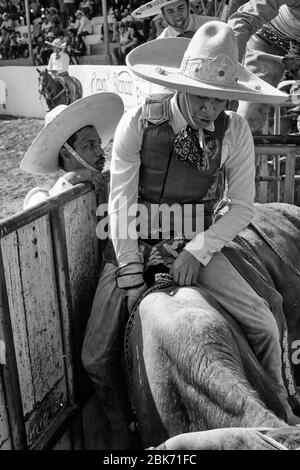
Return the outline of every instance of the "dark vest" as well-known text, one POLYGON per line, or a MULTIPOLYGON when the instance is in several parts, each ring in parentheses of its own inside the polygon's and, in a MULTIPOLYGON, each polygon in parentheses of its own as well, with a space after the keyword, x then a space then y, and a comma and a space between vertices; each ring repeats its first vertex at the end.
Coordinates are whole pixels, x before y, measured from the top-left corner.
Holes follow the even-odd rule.
POLYGON ((207 229, 212 222, 213 211, 215 206, 223 196, 224 188, 224 168, 221 168, 221 157, 222 143, 229 119, 225 112, 221 113, 215 122, 215 130, 211 132, 206 130, 204 132, 206 142, 212 150, 208 168, 200 171, 177 159, 173 151, 175 136, 169 121, 170 111, 170 100, 173 95, 155 95, 157 96, 148 98, 143 108, 144 136, 140 155, 141 159, 139 182, 139 202, 147 205, 152 204, 204 204, 205 222, 203 229, 207 229))

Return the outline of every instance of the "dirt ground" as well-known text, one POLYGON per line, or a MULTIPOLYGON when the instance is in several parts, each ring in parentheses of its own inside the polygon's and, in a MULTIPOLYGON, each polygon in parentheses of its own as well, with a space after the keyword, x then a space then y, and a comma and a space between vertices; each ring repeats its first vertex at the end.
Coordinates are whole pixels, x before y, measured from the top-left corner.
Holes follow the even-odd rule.
MULTIPOLYGON (((60 173, 47 176, 38 176, 29 174, 19 169, 20 161, 33 140, 44 125, 44 121, 40 119, 20 118, 16 118, 0 115, 0 221, 22 210, 23 201, 27 192, 34 187, 38 186, 49 189, 54 184, 60 173)), ((110 155, 111 148, 111 144, 105 149, 107 155, 110 155)))

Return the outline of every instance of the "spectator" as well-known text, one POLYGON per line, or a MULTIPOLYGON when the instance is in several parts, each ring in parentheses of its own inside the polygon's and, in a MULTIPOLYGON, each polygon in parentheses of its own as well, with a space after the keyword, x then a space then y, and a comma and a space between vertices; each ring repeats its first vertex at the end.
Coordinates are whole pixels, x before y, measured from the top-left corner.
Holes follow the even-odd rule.
POLYGON ((127 25, 128 35, 129 40, 124 46, 123 44, 120 48, 120 56, 123 61, 124 65, 126 63, 125 60, 126 55, 132 50, 136 47, 144 42, 145 42, 143 36, 137 31, 137 27, 136 23, 132 22, 131 22, 127 25))
POLYGON ((10 44, 10 50, 9 55, 11 59, 16 59, 18 56, 18 47, 16 38, 15 33, 15 31, 11 31, 9 32, 10 44))
POLYGON ((80 56, 84 55, 86 51, 86 47, 84 42, 81 37, 76 35, 76 31, 69 29, 68 34, 66 46, 66 50, 70 58, 70 63, 77 64, 79 64, 78 56, 80 56))
POLYGON ((70 30, 71 30, 77 33, 77 31, 79 27, 80 23, 79 18, 74 15, 76 14, 72 14, 68 19, 67 29, 70 30))
POLYGON ((41 32, 47 34, 50 30, 54 26, 52 21, 51 20, 51 15, 49 10, 47 9, 46 8, 45 13, 42 17, 41 32))
POLYGON ((28 45, 24 39, 19 31, 16 31, 15 36, 17 44, 18 50, 18 56, 21 57, 27 57, 28 55, 28 45))
POLYGON ((121 46, 113 50, 114 55, 117 61, 118 65, 125 65, 125 56, 122 48, 126 46, 130 41, 129 32, 127 28, 126 27, 125 23, 121 22, 120 22, 118 26, 118 38, 120 45, 121 46))
POLYGON ((33 54, 35 65, 46 65, 48 61, 45 61, 43 56, 42 53, 45 47, 45 40, 43 34, 39 34, 37 38, 36 39, 36 44, 34 48, 33 46, 33 54))
POLYGON ((82 37, 87 35, 92 34, 92 29, 93 31, 92 25, 90 21, 87 17, 83 11, 79 10, 76 11, 75 15, 78 19, 79 18, 80 23, 79 27, 77 31, 77 35, 82 37))
POLYGON ((46 40, 40 51, 40 54, 43 65, 47 65, 51 55, 53 51, 53 47, 52 49, 51 44, 54 40, 55 39, 55 35, 53 31, 49 31, 46 36, 46 40))
POLYGON ((6 11, 2 16, 2 20, 1 27, 5 27, 9 32, 12 31, 14 31, 14 22, 10 17, 10 16, 6 11))
POLYGON ((133 16, 130 13, 129 9, 127 8, 125 8, 122 14, 122 20, 124 23, 133 22, 134 20, 133 16))
POLYGON ((1 26, 0 47, 0 59, 9 59, 10 55, 10 39, 9 32, 5 26, 1 26))

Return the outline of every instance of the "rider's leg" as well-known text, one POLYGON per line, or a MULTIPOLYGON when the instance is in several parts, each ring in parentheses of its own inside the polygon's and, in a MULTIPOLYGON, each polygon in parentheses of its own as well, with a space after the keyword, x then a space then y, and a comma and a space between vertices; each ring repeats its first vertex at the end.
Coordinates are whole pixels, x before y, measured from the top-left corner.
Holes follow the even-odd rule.
POLYGON ((82 353, 82 362, 94 385, 97 393, 101 400, 106 415, 110 423, 111 429, 111 438, 110 449, 129 449, 131 436, 129 429, 132 418, 124 375, 122 371, 121 362, 123 355, 123 338, 127 320, 127 315, 122 307, 124 294, 116 285, 116 268, 113 264, 107 263, 100 277, 85 335, 82 353))
POLYGON ((246 281, 233 266, 226 256, 221 253, 216 253, 206 267, 201 267, 199 278, 199 283, 207 289, 221 306, 226 309, 239 324, 245 333, 250 345, 255 353, 265 371, 273 381, 275 388, 283 403, 287 414, 288 422, 293 423, 294 421, 300 423, 300 418, 295 417, 288 401, 288 396, 282 375, 282 354, 278 329, 277 324, 268 304, 246 281))
MULTIPOLYGON (((275 58, 267 54, 270 54, 279 56, 282 55, 282 51, 275 47, 268 45, 256 35, 253 35, 249 41, 247 47, 244 62, 244 66, 257 76, 277 88, 284 71, 284 67, 281 61, 281 57, 275 58)), ((269 105, 258 103, 240 102, 237 113, 246 118, 253 133, 261 134, 261 132, 267 120, 269 108, 269 105)))

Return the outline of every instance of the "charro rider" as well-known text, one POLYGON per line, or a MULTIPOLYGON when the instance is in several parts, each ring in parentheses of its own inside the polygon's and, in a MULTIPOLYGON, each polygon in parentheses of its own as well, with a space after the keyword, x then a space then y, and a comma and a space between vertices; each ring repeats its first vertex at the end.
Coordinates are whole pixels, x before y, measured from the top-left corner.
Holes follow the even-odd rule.
POLYGON ((35 139, 27 151, 20 165, 21 170, 34 174, 52 174, 62 170, 63 174, 49 190, 38 187, 31 189, 26 196, 24 202, 24 209, 43 201, 50 196, 57 195, 81 182, 92 182, 98 190, 103 184, 103 179, 101 175, 105 161, 104 148, 114 135, 116 126, 122 115, 124 107, 121 99, 118 95, 108 92, 101 92, 76 101, 70 105, 59 105, 46 114, 45 126, 35 139))
MULTIPOLYGON (((243 5, 229 18, 228 23, 233 29, 238 41, 239 55, 240 62, 244 58, 244 65, 250 70, 261 78, 276 87, 281 80, 284 70, 284 65, 281 58, 286 55, 292 45, 299 50, 300 46, 300 4, 299 0, 250 0, 243 5)), ((238 112, 247 119, 253 133, 260 133, 267 119, 268 111, 268 106, 257 104, 241 103, 238 112)))
POLYGON ((58 79, 63 85, 67 87, 69 99, 68 103, 75 101, 75 96, 76 92, 75 88, 75 84, 70 76, 68 71, 70 62, 70 56, 65 52, 66 44, 61 39, 57 38, 51 43, 47 41, 44 42, 50 45, 54 48, 53 52, 50 56, 47 68, 54 78, 58 79))
POLYGON ((158 38, 183 36, 181 37, 192 37, 196 30, 205 23, 212 20, 217 20, 218 18, 208 16, 204 16, 192 14, 190 12, 189 0, 152 0, 133 11, 132 16, 138 20, 162 13, 163 18, 168 26, 161 33, 158 38))
MULTIPOLYGON (((254 145, 247 121, 232 111, 224 111, 228 99, 237 99, 281 103, 288 97, 258 78, 238 63, 237 44, 231 28, 223 22, 211 21, 201 26, 192 39, 174 38, 157 39, 135 48, 127 57, 127 63, 133 72, 145 79, 177 91, 172 94, 147 99, 145 105, 127 112, 120 121, 115 134, 111 166, 111 190, 109 204, 111 237, 115 253, 106 253, 106 264, 98 285, 85 337, 82 355, 83 364, 93 381, 111 425, 115 448, 125 448, 129 441, 127 427, 130 417, 126 403, 124 380, 120 372, 123 332, 128 316, 123 307, 126 300, 129 313, 141 294, 145 291, 144 264, 139 247, 143 246, 139 239, 147 240, 149 245, 157 244, 159 240, 177 235, 175 229, 163 234, 164 218, 157 210, 157 206, 169 207, 176 203, 183 209, 184 204, 193 209, 200 204, 204 211, 204 218, 198 217, 202 232, 195 235, 183 233, 189 241, 176 259, 171 269, 175 282, 181 286, 196 284, 218 254, 222 247, 248 225, 253 216, 255 185, 254 145), (213 210, 223 193, 222 175, 225 170, 231 204, 228 212, 212 225, 213 210), (139 201, 139 216, 136 220, 136 205, 139 201), (128 226, 131 233, 122 232, 128 226)), ((273 347, 273 324, 269 317, 263 317, 261 329, 272 330, 267 342, 260 346, 268 354, 273 347)), ((252 298, 245 317, 251 316, 251 323, 256 328, 252 302, 256 292, 251 292, 252 298)), ((227 267, 221 258, 219 276, 228 278, 227 267)), ((176 249, 176 243, 166 242, 162 246, 169 254, 176 249)), ((149 259, 158 260, 159 245, 154 247, 149 259)), ((231 287, 226 286, 226 298, 231 301, 231 287)), ((243 295, 236 283, 238 300, 243 295)), ((280 356, 273 360, 280 362, 280 356)))

